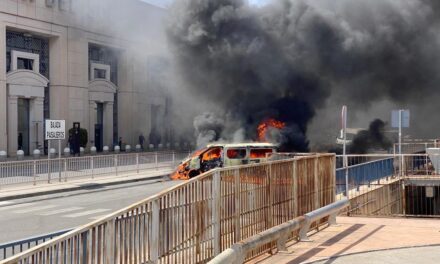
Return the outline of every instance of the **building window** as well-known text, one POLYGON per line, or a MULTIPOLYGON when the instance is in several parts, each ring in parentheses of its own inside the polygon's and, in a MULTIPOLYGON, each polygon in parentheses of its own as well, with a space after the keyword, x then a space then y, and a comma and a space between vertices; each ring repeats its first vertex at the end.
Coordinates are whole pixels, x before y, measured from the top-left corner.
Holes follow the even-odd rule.
POLYGON ((38 72, 44 76, 49 79, 49 40, 45 38, 24 33, 19 32, 7 31, 6 34, 6 60, 7 72, 14 70, 12 67, 13 53, 16 53, 18 58, 33 59, 34 61, 33 70, 36 70, 38 66, 38 72), (29 57, 29 55, 33 55, 36 57, 29 57), (38 63, 36 62, 36 58, 38 58, 38 63))
POLYGON ((29 70, 33 71, 33 66, 34 60, 31 59, 19 58, 17 60, 17 65, 18 69, 22 69, 29 70))
POLYGON ((109 65, 104 64, 100 63, 92 62, 90 64, 90 73, 91 79, 104 79, 110 81, 111 81, 111 75, 110 77, 111 70, 111 66, 109 65))
POLYGON ((12 71, 17 70, 29 70, 34 71, 39 73, 39 55, 37 54, 26 52, 14 50, 12 50, 11 53, 11 65, 10 67, 12 71))
POLYGON ((94 69, 94 78, 97 79, 105 79, 106 75, 106 70, 100 69, 94 69))

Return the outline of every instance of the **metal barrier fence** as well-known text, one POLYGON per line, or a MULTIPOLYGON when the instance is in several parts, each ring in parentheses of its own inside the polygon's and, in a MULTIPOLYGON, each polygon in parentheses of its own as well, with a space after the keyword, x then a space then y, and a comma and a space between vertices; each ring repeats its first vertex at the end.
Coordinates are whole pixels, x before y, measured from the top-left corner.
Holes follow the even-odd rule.
POLYGON ((72 230, 73 229, 66 229, 68 230, 63 230, 52 233, 29 238, 22 240, 10 242, 3 244, 0 245, 0 260, 3 260, 18 253, 20 253, 31 248, 36 246, 49 240, 66 233, 72 230))
POLYGON ((393 154, 399 154, 399 146, 401 146, 401 153, 404 154, 412 154, 425 152, 427 148, 436 148, 440 146, 439 141, 437 140, 429 140, 431 141, 419 142, 412 142, 398 143, 394 143, 393 148, 393 154))
MULTIPOLYGON (((416 154, 393 155, 371 154, 366 155, 346 155, 346 159, 347 167, 338 167, 336 170, 336 177, 337 193, 341 194, 349 191, 349 197, 359 195, 385 183, 391 180, 402 179, 415 176, 429 178, 439 176, 439 170, 436 171, 434 165, 437 166, 436 162, 440 157, 440 155, 416 154), (430 159, 433 158, 434 162, 430 159)), ((337 159, 337 166, 341 166, 343 163, 344 156, 338 154, 337 159)))
MULTIPOLYGON (((331 154, 302 157, 286 160, 219 169, 206 173, 163 192, 61 236, 6 260, 2 263, 155 263, 205 263, 234 243, 334 202, 335 198, 335 156, 331 154)), ((253 251, 251 255, 261 254, 265 250, 253 251)))
MULTIPOLYGON (((433 152, 429 154, 381 155, 347 155, 348 163, 356 165, 336 169, 336 179, 338 198, 341 198, 343 194, 347 193, 351 201, 351 208, 349 213, 353 215, 407 216, 440 217, 440 155, 433 152), (361 160, 368 160, 375 157, 375 160, 364 163, 357 164, 356 163, 361 160)), ((340 161, 343 157, 338 155, 337 159, 340 161)))
POLYGON ((138 173, 141 171, 168 168, 174 168, 177 163, 189 155, 189 152, 146 152, 142 153, 92 156, 55 159, 46 159, 12 162, 6 162, 0 163, 0 186, 23 184, 36 184, 40 182, 45 182, 49 183, 57 181, 66 181, 70 179, 91 178, 112 174, 135 172, 138 173))

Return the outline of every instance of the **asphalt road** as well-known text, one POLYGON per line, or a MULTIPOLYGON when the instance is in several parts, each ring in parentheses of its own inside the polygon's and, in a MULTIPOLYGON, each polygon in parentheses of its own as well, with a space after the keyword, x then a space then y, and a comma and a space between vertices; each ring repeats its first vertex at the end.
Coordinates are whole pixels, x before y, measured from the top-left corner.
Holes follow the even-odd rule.
POLYGON ((61 230, 80 226, 141 200, 180 183, 179 181, 150 180, 146 181, 112 186, 104 187, 99 186, 92 189, 21 199, 0 202, 0 244, 39 235, 50 233, 61 230))

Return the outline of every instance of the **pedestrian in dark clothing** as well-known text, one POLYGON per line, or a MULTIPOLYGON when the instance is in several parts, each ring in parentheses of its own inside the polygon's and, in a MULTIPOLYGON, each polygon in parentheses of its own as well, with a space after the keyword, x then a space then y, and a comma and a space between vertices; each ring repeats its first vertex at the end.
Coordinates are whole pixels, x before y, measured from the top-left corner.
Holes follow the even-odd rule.
POLYGON ((22 133, 19 133, 18 138, 18 150, 22 150, 23 148, 23 137, 22 133))
POLYGON ((142 133, 141 133, 139 137, 139 143, 143 152, 144 149, 144 145, 143 147, 145 139, 145 138, 142 133))
POLYGON ((119 137, 118 146, 119 144, 120 149, 122 149, 122 137, 119 137))
POLYGON ((72 138, 72 145, 74 156, 76 156, 76 153, 79 157, 80 155, 80 127, 79 123, 74 123, 74 126, 72 138))

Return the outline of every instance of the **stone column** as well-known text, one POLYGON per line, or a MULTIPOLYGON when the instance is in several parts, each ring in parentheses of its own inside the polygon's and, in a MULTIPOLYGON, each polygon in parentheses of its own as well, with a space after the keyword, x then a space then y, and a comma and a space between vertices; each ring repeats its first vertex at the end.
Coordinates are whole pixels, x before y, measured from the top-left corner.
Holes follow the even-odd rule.
POLYGON ((106 102, 104 106, 104 120, 103 124, 104 128, 103 127, 104 133, 104 145, 106 145, 110 147, 113 146, 113 111, 114 103, 112 102, 106 102))
POLYGON ((44 128, 43 130, 44 122, 44 97, 36 97, 35 99, 31 100, 30 105, 30 124, 29 128, 30 128, 29 134, 30 142, 30 153, 32 154, 33 150, 38 149, 42 150, 44 143, 44 128))
POLYGON ((12 156, 16 156, 16 154, 18 147, 18 97, 16 96, 9 96, 8 99, 8 151, 8 155, 12 156))
POLYGON ((7 118, 7 107, 8 109, 7 97, 6 71, 6 26, 4 22, 0 22, 0 45, 1 49, 0 56, 0 61, 3 63, 0 63, 0 151, 7 151, 8 144, 7 118))
POLYGON ((88 135, 89 137, 90 147, 92 146, 96 146, 95 141, 95 125, 97 122, 97 105, 95 101, 89 101, 89 130, 88 135))

